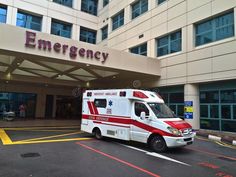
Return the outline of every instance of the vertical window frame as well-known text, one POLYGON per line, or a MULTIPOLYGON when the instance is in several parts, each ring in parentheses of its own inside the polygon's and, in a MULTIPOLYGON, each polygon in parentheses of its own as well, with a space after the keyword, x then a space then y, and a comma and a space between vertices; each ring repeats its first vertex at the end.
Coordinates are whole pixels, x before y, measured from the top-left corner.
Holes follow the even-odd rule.
POLYGON ((119 28, 124 25, 124 9, 122 10, 116 14, 111 18, 112 20, 112 31, 113 31, 119 28), (116 24, 117 24, 117 26, 113 25, 116 24))

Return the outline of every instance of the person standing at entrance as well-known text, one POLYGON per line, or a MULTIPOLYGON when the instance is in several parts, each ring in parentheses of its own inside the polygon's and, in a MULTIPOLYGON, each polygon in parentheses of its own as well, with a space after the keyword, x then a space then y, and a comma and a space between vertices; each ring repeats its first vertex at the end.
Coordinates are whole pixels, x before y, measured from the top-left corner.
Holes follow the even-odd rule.
POLYGON ((21 118, 25 118, 25 110, 26 108, 24 104, 22 104, 19 106, 20 116, 21 118))

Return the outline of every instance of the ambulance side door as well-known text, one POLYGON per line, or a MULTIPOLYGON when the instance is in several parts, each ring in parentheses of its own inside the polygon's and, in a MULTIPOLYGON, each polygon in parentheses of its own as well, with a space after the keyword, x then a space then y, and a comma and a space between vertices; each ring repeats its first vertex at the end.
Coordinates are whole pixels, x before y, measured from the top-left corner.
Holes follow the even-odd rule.
POLYGON ((141 112, 145 112, 147 117, 149 116, 150 111, 146 105, 142 102, 135 101, 134 103, 133 101, 132 111, 132 115, 133 123, 131 125, 131 140, 138 141, 138 142, 142 142, 146 143, 149 132, 146 130, 145 129, 146 126, 147 128, 148 122, 149 124, 148 119, 144 118, 143 120, 140 116, 141 114, 141 112))
POLYGON ((86 117, 89 113, 88 103, 89 99, 88 98, 84 98, 82 104, 82 124, 84 125, 88 125, 88 119, 83 119, 83 117, 86 117))

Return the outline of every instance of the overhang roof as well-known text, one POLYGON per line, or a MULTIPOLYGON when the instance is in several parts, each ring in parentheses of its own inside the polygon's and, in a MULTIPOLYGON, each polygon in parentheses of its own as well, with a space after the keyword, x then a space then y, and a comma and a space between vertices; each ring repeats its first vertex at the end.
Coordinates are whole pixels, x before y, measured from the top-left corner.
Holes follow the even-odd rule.
POLYGON ((11 81, 19 81, 33 83, 40 83, 48 85, 62 85, 73 86, 78 85, 87 87, 89 82, 91 87, 121 87, 132 86, 133 81, 147 82, 156 81, 160 75, 160 66, 159 61, 155 59, 106 48, 69 39, 44 33, 32 31, 26 29, 4 24, 0 24, 0 80, 11 81), (48 48, 44 49, 39 47, 39 40, 50 41, 51 49, 48 48), (77 49, 76 57, 71 57, 70 54, 71 47, 76 47, 77 49), (93 56, 87 57, 86 55, 86 51, 92 52, 93 56), (35 47, 26 45, 27 42, 32 45, 35 44, 35 47), (28 37, 28 42, 27 39, 27 31, 32 36, 28 37), (63 46, 67 46, 65 52, 63 46))

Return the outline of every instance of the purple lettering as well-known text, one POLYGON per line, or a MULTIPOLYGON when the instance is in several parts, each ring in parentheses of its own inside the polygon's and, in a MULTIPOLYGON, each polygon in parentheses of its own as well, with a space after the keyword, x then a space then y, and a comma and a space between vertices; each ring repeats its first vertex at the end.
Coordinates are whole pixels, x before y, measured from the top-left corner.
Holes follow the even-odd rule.
POLYGON ((80 48, 79 53, 80 56, 83 57, 85 56, 85 51, 87 51, 83 48, 80 48))
POLYGON ((48 49, 50 52, 52 47, 51 44, 51 42, 50 41, 46 41, 41 39, 39 40, 38 41, 38 48, 41 49, 43 48, 44 50, 48 49))
POLYGON ((102 53, 103 60, 102 63, 105 63, 109 55, 109 53, 102 53))
POLYGON ((61 44, 59 43, 55 43, 53 47, 56 52, 60 52, 61 48, 61 44))
POLYGON ((63 54, 65 54, 67 49, 68 49, 69 46, 68 45, 64 45, 62 46, 63 50, 63 54))
POLYGON ((96 51, 94 55, 97 60, 101 59, 100 58, 100 56, 101 52, 97 51, 96 51))
POLYGON ((26 31, 26 40, 25 45, 26 47, 30 47, 35 48, 36 44, 35 43, 36 33, 28 31, 26 31))
POLYGON ((87 54, 86 57, 89 58, 93 59, 93 51, 91 50, 87 50, 87 54))
POLYGON ((77 53, 78 48, 74 46, 71 46, 70 49, 70 57, 74 59, 75 57, 76 59, 77 53))

